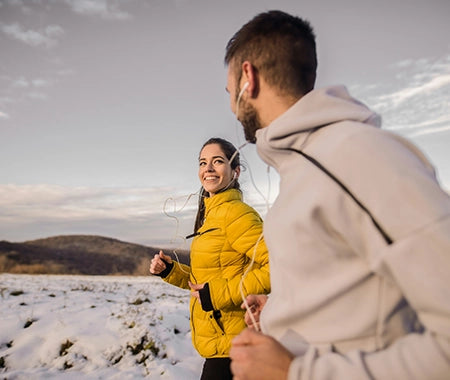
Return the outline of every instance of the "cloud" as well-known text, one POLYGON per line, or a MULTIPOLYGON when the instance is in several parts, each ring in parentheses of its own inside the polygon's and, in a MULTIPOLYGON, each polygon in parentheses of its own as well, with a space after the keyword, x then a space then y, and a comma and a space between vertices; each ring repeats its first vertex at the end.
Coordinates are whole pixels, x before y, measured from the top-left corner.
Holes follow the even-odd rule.
POLYGON ((27 99, 36 100, 47 100, 48 96, 44 91, 58 82, 55 80, 51 80, 40 77, 29 79, 23 76, 19 77, 14 79, 6 78, 5 82, 9 82, 2 88, 2 92, 9 93, 9 96, 0 97, 0 106, 4 106, 9 103, 17 103, 27 99))
POLYGON ((430 134, 435 134, 445 132, 450 130, 450 115, 442 115, 441 117, 433 118, 422 122, 414 123, 409 124, 404 126, 396 127, 395 130, 400 131, 406 131, 409 137, 413 137, 425 135, 430 134))
POLYGON ((447 132, 450 128, 450 116, 448 111, 450 107, 450 55, 448 54, 439 58, 431 59, 408 60, 402 61, 390 67, 392 80, 387 83, 375 85, 368 87, 354 86, 353 89, 356 95, 382 116, 385 129, 396 130, 409 137, 431 134, 435 135, 447 132))
MULTIPOLYGON (((179 189, 167 187, 137 188, 112 188, 72 187, 44 184, 30 185, 0 184, 0 240, 23 241, 44 237, 69 234, 92 234, 113 237, 121 240, 143 244, 184 249, 189 249, 190 241, 186 241, 185 236, 191 234, 197 210, 197 194, 181 194, 179 189)), ((264 216, 267 206, 254 191, 244 190, 246 201, 264 216)))
POLYGON ((23 77, 20 77, 12 83, 12 87, 19 88, 25 88, 29 86, 30 85, 28 81, 23 77))
POLYGON ((176 235, 184 236, 192 232, 192 225, 196 210, 196 197, 191 197, 187 203, 188 196, 175 196, 176 209, 172 202, 166 204, 166 215, 163 210, 166 200, 173 195, 171 188, 106 188, 68 187, 44 184, 38 185, 19 185, 9 184, 0 186, 0 223, 1 239, 28 240, 32 238, 73 233, 97 234, 119 238, 129 241, 145 243, 157 242, 169 245, 176 235))
POLYGON ((420 96, 425 96, 433 93, 438 91, 443 88, 447 88, 450 87, 450 74, 447 75, 437 74, 437 76, 432 75, 428 78, 424 78, 423 80, 408 87, 399 90, 393 93, 382 96, 378 99, 382 102, 386 102, 390 104, 394 107, 401 105, 402 103, 410 100, 415 97, 420 96))
POLYGON ((47 87, 51 86, 52 83, 48 80, 41 78, 37 78, 29 80, 22 76, 13 81, 11 86, 17 88, 27 88, 32 87, 36 88, 47 87))
POLYGON ((47 80, 41 78, 37 78, 32 80, 32 85, 35 87, 46 87, 50 85, 51 83, 47 80))
MULTIPOLYGON (((17 101, 16 100, 9 96, 0 96, 0 107, 2 108, 6 108, 8 105, 13 104, 17 101)), ((1 110, 3 111, 0 111, 3 115, 2 119, 9 118, 9 115, 5 109, 1 110)))
POLYGON ((47 48, 51 48, 57 45, 59 37, 64 34, 63 28, 57 25, 48 25, 47 27, 37 30, 25 30, 22 26, 17 23, 8 24, 0 23, 0 30, 4 33, 10 37, 22 42, 30 46, 34 47, 43 46, 47 48))
POLYGON ((27 6, 33 3, 36 3, 36 1, 30 2, 32 1, 22 0, 2 0, 4 1, 0 2, 0 7, 5 5, 7 4, 12 6, 16 6, 20 8, 24 13, 29 13, 31 12, 31 8, 27 6))
POLYGON ((107 216, 113 218, 122 218, 126 216, 139 217, 157 212, 162 213, 163 202, 162 189, 148 188, 135 189, 131 188, 100 188, 78 187, 66 187, 54 185, 9 185, 0 185, 0 208, 10 215, 30 217, 38 216, 44 218, 50 217, 63 219, 70 218, 88 218, 102 216, 107 216))
POLYGON ((66 0, 66 4, 70 6, 74 12, 84 15, 96 16, 100 16, 101 18, 113 20, 124 20, 132 18, 130 14, 120 9, 118 1, 98 0, 66 0))
POLYGON ((55 73, 59 76, 62 77, 71 76, 75 74, 75 70, 69 68, 65 68, 60 70, 59 70, 55 73))
MULTIPOLYGON (((132 18, 131 14, 121 9, 121 7, 125 2, 118 0, 64 0, 64 3, 74 12, 81 15, 94 16, 98 16, 104 19, 113 20, 127 20, 132 18)), ((28 6, 37 3, 38 5, 42 5, 40 0, 36 0, 32 2, 28 2, 20 0, 5 0, 10 5, 19 7, 25 13, 29 14, 33 13, 33 8, 28 6)), ((60 28, 53 25, 46 28, 46 33, 57 33, 60 31, 53 27, 60 28)), ((27 35, 26 38, 34 38, 34 36, 27 35)), ((0 8, 3 4, 0 0, 0 8)), ((53 3, 58 3, 58 1, 54 1, 53 3)))
POLYGON ((26 96, 31 99, 36 100, 47 100, 48 98, 48 96, 44 93, 36 91, 31 91, 33 92, 29 92, 26 96))
POLYGON ((4 112, 0 111, 0 120, 1 120, 4 119, 2 120, 8 119, 10 118, 8 114, 4 112))
POLYGON ((428 128, 424 130, 419 130, 410 134, 410 137, 414 137, 423 135, 440 133, 450 131, 450 121, 449 119, 449 124, 445 126, 442 127, 438 127, 428 128))

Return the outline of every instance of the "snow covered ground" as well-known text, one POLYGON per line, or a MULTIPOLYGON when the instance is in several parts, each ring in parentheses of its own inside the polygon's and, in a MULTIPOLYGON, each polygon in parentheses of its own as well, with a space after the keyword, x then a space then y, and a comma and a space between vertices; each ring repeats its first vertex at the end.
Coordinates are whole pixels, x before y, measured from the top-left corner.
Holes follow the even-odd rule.
POLYGON ((5 379, 121 379, 199 379, 203 361, 192 346, 189 325, 189 292, 169 285, 155 277, 127 277, 48 275, 22 275, 0 274, 0 378, 5 379))

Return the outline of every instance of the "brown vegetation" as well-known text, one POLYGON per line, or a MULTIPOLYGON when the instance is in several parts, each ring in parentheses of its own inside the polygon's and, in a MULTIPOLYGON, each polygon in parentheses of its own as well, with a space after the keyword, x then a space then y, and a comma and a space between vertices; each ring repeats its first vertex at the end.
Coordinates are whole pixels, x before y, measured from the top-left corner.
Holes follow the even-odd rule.
MULTIPOLYGON (((75 274, 98 275, 148 275, 148 270, 151 258, 158 252, 159 248, 150 247, 124 242, 114 239, 99 236, 81 235, 71 235, 67 236, 59 236, 20 243, 13 243, 5 241, 0 241, 0 272, 38 274, 75 274)), ((189 264, 189 253, 185 251, 177 254, 182 263, 189 264)))

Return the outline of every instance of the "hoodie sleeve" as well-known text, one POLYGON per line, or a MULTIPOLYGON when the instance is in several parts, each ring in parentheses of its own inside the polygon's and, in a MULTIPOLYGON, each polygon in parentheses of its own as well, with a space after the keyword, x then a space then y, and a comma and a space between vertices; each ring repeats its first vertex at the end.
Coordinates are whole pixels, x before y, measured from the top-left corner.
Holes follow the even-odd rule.
POLYGON ((417 313, 424 326, 424 332, 410 333, 397 340, 390 346, 375 352, 368 353, 356 350, 345 354, 333 353, 319 355, 316 349, 311 346, 305 355, 297 357, 290 365, 288 380, 304 380, 308 379, 321 380, 343 379, 347 378, 387 380, 394 379, 441 380, 449 377, 450 371, 450 290, 449 286, 450 270, 450 215, 405 238, 386 249, 382 256, 380 265, 387 276, 401 287, 408 301, 417 313))
POLYGON ((268 251, 262 234, 263 228, 263 224, 261 218, 250 206, 244 204, 244 213, 241 207, 232 207, 227 217, 226 228, 227 239, 236 252, 245 255, 245 267, 235 276, 229 279, 220 278, 214 279, 209 282, 209 287, 212 304, 215 309, 225 310, 231 307, 233 308, 242 304, 241 283, 243 273, 248 269, 248 273, 245 276, 242 282, 242 290, 245 296, 249 294, 266 294, 270 292, 270 285, 269 262, 268 251))

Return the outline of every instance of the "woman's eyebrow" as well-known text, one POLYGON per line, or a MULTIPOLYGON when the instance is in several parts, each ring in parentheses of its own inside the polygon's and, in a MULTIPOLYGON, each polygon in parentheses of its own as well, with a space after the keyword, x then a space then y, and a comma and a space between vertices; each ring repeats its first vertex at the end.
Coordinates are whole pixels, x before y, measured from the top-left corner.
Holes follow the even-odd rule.
MULTIPOLYGON (((218 155, 219 156, 213 156, 212 159, 220 158, 222 159, 226 159, 222 156, 218 155)), ((206 158, 199 158, 199 161, 206 161, 206 158)))

